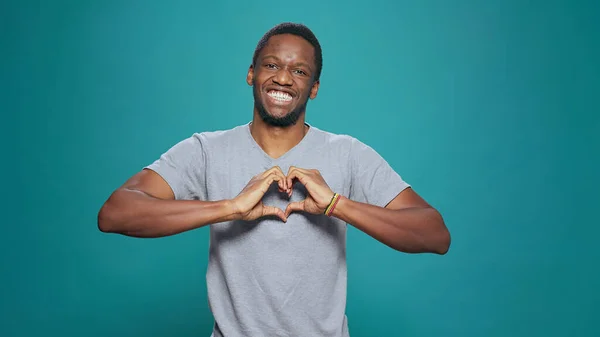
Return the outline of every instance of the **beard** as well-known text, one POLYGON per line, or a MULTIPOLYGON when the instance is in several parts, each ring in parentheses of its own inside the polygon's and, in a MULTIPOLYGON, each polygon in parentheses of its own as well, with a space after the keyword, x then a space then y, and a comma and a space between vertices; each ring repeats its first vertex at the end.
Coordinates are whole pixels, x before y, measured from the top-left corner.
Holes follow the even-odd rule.
POLYGON ((291 111, 284 116, 280 117, 276 117, 270 114, 266 109, 260 97, 259 89, 255 84, 253 87, 254 105, 259 115, 264 122, 269 125, 277 127, 286 127, 291 126, 296 124, 298 120, 305 110, 308 102, 308 98, 303 102, 291 111))

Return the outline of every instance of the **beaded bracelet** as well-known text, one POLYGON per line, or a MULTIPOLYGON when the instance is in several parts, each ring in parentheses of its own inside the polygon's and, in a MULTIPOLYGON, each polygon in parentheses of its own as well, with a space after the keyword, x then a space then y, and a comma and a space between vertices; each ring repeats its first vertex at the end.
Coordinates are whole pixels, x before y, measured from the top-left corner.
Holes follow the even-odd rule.
POLYGON ((334 195, 331 200, 327 208, 325 209, 324 214, 328 216, 332 216, 331 215, 341 197, 338 193, 334 193, 334 195))

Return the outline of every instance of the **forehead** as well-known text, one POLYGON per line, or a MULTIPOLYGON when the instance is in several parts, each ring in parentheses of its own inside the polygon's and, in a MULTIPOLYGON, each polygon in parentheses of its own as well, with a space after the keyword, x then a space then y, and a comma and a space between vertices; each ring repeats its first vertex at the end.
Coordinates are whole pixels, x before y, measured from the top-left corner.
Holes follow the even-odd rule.
POLYGON ((292 61, 296 62, 301 61, 314 64, 314 47, 307 41, 303 38, 292 34, 281 34, 270 37, 267 43, 261 52, 260 57, 264 58, 270 56, 274 56, 284 61, 292 61))

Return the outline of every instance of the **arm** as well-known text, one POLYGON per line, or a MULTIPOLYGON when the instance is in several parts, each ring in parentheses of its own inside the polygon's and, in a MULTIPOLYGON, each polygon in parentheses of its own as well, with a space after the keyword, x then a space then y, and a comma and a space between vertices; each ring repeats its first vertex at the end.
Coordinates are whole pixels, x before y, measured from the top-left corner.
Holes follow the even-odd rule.
POLYGON ((385 208, 355 201, 342 197, 333 211, 332 215, 350 224, 379 241, 396 250, 408 253, 429 253, 444 254, 448 251, 450 244, 450 235, 439 212, 422 199, 412 188, 406 188, 393 200, 385 208))
POLYGON ((171 235, 194 229, 213 223, 234 219, 234 211, 232 203, 227 200, 217 201, 175 200, 173 191, 163 178, 152 170, 144 169, 129 179, 126 183, 111 194, 98 213, 98 226, 100 231, 107 233, 116 233, 136 237, 159 237, 171 235))
MULTIPOLYGON (((406 188, 395 197, 386 207, 382 207, 341 197, 331 215, 340 219, 350 224, 381 242, 398 251, 409 253, 428 253, 444 254, 448 251, 450 243, 450 235, 439 212, 433 208, 411 188, 406 188)), ((318 170, 291 167, 288 176, 288 186, 292 186, 295 179, 304 185, 309 193, 306 199, 302 201, 290 203, 285 212, 286 217, 294 211, 303 211, 315 214, 323 214, 334 194, 318 170)))
POLYGON ((271 215, 277 216, 286 221, 283 211, 277 208, 263 205, 261 199, 273 182, 277 181, 281 190, 287 189, 283 173, 279 168, 275 167, 253 178, 239 195, 232 200, 210 201, 188 200, 176 200, 173 191, 166 181, 157 173, 146 168, 132 177, 109 197, 98 213, 98 226, 100 231, 107 233, 116 233, 128 236, 149 238, 167 236, 202 227, 209 224, 233 220, 253 220, 260 217, 271 215))

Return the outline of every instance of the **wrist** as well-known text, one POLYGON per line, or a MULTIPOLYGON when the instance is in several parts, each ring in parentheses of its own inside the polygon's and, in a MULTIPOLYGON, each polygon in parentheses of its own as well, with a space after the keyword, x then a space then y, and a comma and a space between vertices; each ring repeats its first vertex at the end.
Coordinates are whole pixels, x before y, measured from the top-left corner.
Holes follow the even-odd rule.
POLYGON ((339 215, 339 211, 340 203, 344 204, 347 199, 340 194, 336 193, 334 193, 334 195, 331 200, 325 211, 325 215, 332 217, 336 217, 339 215))
POLYGON ((342 220, 347 221, 348 213, 348 209, 353 206, 352 205, 354 201, 344 196, 340 196, 340 198, 336 206, 332 211, 331 217, 334 217, 342 220))
POLYGON ((225 204, 226 214, 227 219, 232 220, 238 220, 242 219, 242 214, 236 204, 234 200, 230 199, 232 200, 224 200, 225 204))

